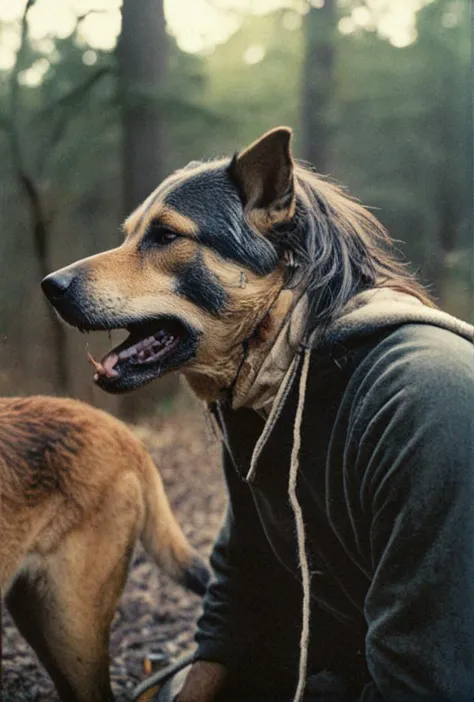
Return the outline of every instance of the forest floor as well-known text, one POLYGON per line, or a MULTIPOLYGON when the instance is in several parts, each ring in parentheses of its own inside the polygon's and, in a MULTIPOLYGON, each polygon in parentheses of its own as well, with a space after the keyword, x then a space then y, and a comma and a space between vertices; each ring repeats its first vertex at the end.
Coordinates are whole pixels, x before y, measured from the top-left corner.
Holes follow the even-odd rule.
MULTIPOLYGON (((181 655, 192 650, 195 624, 201 608, 200 598, 186 591, 160 572, 138 545, 126 586, 117 609, 111 632, 111 673, 113 690, 118 702, 129 700, 131 692, 139 682, 145 678, 145 660, 149 654, 155 654, 166 662, 172 661, 181 655)), ((135 427, 137 434, 144 440, 161 472, 169 498, 182 527, 191 542, 203 555, 208 556, 225 508, 225 490, 220 468, 220 452, 218 443, 199 412, 186 408, 167 416, 158 417, 147 424, 135 427)), ((3 679, 2 702, 57 702, 57 696, 50 680, 31 649, 21 637, 5 611, 3 623, 3 679)))

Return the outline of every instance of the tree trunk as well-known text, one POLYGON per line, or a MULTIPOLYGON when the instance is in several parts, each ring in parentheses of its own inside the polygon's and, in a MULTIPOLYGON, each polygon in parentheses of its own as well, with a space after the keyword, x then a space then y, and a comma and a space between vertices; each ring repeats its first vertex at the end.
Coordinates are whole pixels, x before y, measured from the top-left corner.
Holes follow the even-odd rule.
POLYGON ((336 0, 325 0, 321 8, 311 5, 304 21, 304 31, 305 43, 302 76, 301 107, 302 111, 301 122, 302 144, 303 157, 312 164, 321 172, 327 172, 329 168, 329 146, 331 134, 331 118, 330 114, 333 94, 333 78, 335 54, 336 18, 336 0))
MULTIPOLYGON (((123 0, 122 11, 122 28, 118 48, 118 57, 123 134, 123 193, 124 215, 128 214, 155 189, 164 176, 164 155, 166 147, 166 127, 162 99, 166 85, 167 63, 167 42, 163 0, 123 0)), ((164 380, 123 397, 119 412, 125 419, 134 420, 140 415, 150 413, 159 400, 173 392, 178 381, 174 378, 164 380)))
MULTIPOLYGON (((47 219, 38 189, 31 178, 20 170, 19 177, 29 200, 32 220, 33 238, 33 246, 38 264, 41 280, 51 272, 51 250, 51 236, 47 219)), ((53 352, 55 378, 54 387, 62 394, 68 394, 69 388, 67 339, 65 327, 56 314, 51 305, 48 304, 48 311, 50 319, 52 336, 51 341, 53 352)))
MULTIPOLYGON (((39 187, 25 162, 27 158, 22 151, 21 126, 22 111, 21 90, 19 80, 19 74, 22 69, 25 52, 28 48, 28 14, 35 4, 37 0, 27 0, 23 12, 21 21, 20 42, 15 61, 9 80, 9 115, 7 119, 8 124, 9 142, 12 158, 13 167, 17 178, 27 197, 31 214, 33 239, 33 248, 38 264, 41 279, 52 271, 49 264, 50 258, 51 238, 50 227, 39 187)), ((51 324, 54 373, 55 371, 54 388, 65 395, 68 390, 68 361, 65 330, 52 308, 49 304, 48 308, 51 324)))
POLYGON ((166 83, 167 49, 163 0, 124 0, 122 10, 122 29, 118 49, 123 127, 123 164, 124 168, 123 195, 125 214, 129 214, 159 183, 164 176, 163 157, 166 142, 165 131, 165 121, 160 103, 166 83))

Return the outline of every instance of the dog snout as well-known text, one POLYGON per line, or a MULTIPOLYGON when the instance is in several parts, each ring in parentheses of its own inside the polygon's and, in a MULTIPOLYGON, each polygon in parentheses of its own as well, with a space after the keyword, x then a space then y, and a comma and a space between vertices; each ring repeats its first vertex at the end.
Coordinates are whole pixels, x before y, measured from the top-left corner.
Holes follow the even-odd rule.
POLYGON ((52 273, 47 276, 42 280, 41 285, 44 293, 50 302, 57 300, 63 296, 70 287, 75 277, 75 275, 73 271, 66 268, 52 273))

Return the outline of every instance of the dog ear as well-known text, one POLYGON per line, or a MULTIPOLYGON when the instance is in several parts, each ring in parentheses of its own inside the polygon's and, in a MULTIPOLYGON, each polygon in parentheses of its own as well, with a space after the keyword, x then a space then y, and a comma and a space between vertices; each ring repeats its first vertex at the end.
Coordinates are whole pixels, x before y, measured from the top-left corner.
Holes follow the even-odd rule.
POLYGON ((294 187, 293 160, 290 147, 291 129, 287 127, 278 127, 266 133, 240 153, 235 155, 229 167, 229 173, 240 191, 246 212, 257 210, 264 212, 267 225, 284 220, 292 216, 294 208, 294 187))

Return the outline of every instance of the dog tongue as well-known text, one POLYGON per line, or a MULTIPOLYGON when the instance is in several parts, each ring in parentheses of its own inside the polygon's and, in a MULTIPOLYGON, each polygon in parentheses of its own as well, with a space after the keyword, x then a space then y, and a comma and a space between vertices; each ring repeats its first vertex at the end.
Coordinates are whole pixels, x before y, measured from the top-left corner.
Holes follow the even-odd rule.
POLYGON ((93 367, 95 371, 94 380, 97 380, 100 376, 104 376, 110 378, 116 377, 119 374, 113 369, 118 360, 118 355, 112 352, 105 357, 101 363, 97 362, 89 352, 88 355, 88 361, 93 367))

